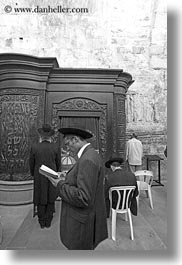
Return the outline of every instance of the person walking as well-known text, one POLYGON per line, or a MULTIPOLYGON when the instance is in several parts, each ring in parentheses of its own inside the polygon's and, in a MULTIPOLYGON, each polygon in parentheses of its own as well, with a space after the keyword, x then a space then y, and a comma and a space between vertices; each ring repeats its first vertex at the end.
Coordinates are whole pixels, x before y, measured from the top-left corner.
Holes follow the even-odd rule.
POLYGON ((57 197, 56 188, 52 184, 46 177, 39 173, 39 169, 42 164, 56 171, 58 171, 60 167, 61 159, 60 151, 55 144, 51 143, 51 138, 54 134, 54 130, 52 130, 50 124, 44 124, 43 127, 38 129, 40 140, 38 144, 35 144, 31 147, 29 161, 30 172, 34 179, 33 201, 34 205, 37 209, 38 220, 41 228, 47 227, 47 228, 51 226, 51 222, 53 217, 53 213, 55 212, 55 201, 57 197))
POLYGON ((66 175, 65 180, 63 176, 59 179, 54 179, 49 177, 50 181, 57 187, 57 191, 62 200, 62 204, 60 222, 60 236, 61 240, 68 250, 92 250, 96 248, 96 246, 108 236, 107 228, 106 210, 104 196, 104 188, 103 184, 104 178, 104 166, 98 152, 86 141, 93 136, 91 132, 88 131, 84 128, 78 125, 72 128, 68 127, 59 129, 59 132, 64 135, 64 142, 67 150, 77 154, 78 160, 66 175))
POLYGON ((130 170, 134 173, 135 171, 143 169, 142 168, 142 162, 143 150, 143 146, 141 141, 137 139, 137 136, 134 132, 131 136, 131 137, 130 141, 129 139, 126 145, 126 161, 128 162, 130 170))
MULTIPOLYGON (((113 154, 109 160, 105 163, 105 167, 111 169, 111 171, 105 179, 105 198, 106 202, 107 218, 109 218, 110 210, 109 190, 111 187, 120 186, 136 186, 135 190, 134 191, 133 196, 131 199, 131 212, 133 215, 137 215, 137 202, 136 198, 138 194, 138 188, 136 178, 134 174, 130 171, 125 170, 122 166, 122 164, 124 160, 119 155, 115 154, 113 154)), ((118 198, 117 194, 113 194, 112 201, 113 204, 112 207, 116 208, 118 198)))

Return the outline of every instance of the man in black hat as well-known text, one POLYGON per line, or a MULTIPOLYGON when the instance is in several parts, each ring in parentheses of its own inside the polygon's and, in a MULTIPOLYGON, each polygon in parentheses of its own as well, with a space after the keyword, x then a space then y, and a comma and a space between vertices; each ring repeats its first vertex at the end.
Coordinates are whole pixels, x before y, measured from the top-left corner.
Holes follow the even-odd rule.
POLYGON ((58 129, 64 136, 65 145, 69 151, 77 154, 78 160, 72 168, 67 174, 65 179, 58 179, 49 178, 52 183, 57 187, 58 194, 62 199, 62 205, 60 223, 60 236, 63 243, 69 250, 92 250, 102 241, 107 238, 107 224, 103 182, 104 178, 104 170, 102 161, 97 151, 86 140, 94 136, 84 128, 77 125, 77 127, 58 129))
POLYGON ((54 171, 58 171, 60 167, 61 159, 60 155, 60 151, 56 145, 51 142, 51 138, 54 134, 54 130, 52 130, 50 124, 44 124, 43 127, 38 129, 39 137, 39 143, 34 144, 31 148, 29 162, 30 170, 31 174, 34 178, 34 190, 33 199, 34 207, 37 207, 38 220, 40 224, 41 228, 47 227, 47 228, 51 226, 51 223, 55 209, 56 192, 56 188, 52 184, 47 178, 39 173, 39 169, 42 164, 54 170, 54 171))
MULTIPOLYGON (((136 186, 131 203, 131 208, 130 208, 133 215, 137 215, 137 204, 136 197, 138 194, 138 190, 136 178, 134 174, 130 171, 128 171, 123 168, 122 169, 123 158, 122 158, 115 154, 113 154, 111 158, 105 163, 106 168, 110 168, 111 169, 111 173, 105 178, 105 197, 107 214, 107 218, 109 218, 110 208, 109 194, 109 190, 111 187, 120 186, 136 186)), ((112 207, 116 208, 117 200, 117 193, 115 196, 113 193, 112 203, 113 203, 112 207)))

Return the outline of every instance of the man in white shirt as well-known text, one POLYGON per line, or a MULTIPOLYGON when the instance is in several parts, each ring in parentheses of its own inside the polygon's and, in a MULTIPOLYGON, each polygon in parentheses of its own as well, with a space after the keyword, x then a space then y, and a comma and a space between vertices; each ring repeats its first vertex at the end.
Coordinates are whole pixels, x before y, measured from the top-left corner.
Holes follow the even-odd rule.
POLYGON ((130 140, 127 142, 126 147, 126 161, 128 161, 129 166, 131 170, 133 173, 138 170, 141 170, 142 166, 142 162, 143 150, 142 142, 141 141, 137 139, 137 135, 134 133, 133 133, 130 140))

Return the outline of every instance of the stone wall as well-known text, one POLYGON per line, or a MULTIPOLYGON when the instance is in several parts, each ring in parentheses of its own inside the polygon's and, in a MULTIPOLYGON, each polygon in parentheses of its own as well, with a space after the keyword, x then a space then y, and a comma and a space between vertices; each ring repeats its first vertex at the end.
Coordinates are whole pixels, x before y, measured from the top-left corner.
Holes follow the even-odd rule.
MULTIPOLYGON (((126 101, 126 125, 128 138, 132 131, 136 131, 144 144, 144 152, 163 155, 163 150, 167 142, 167 40, 167 13, 165 1, 161 0, 93 0, 91 1, 87 0, 47 1, 20 0, 18 1, 1 1, 0 6, 0 13, 1 17, 0 28, 1 32, 0 39, 0 53, 10 52, 21 53, 44 57, 56 57, 60 67, 87 68, 110 68, 123 69, 131 73, 135 81, 128 91, 126 101), (64 13, 62 8, 76 8, 80 13, 64 13), (87 9, 86 12, 81 13, 81 7, 87 9), (19 8, 19 12, 15 12, 15 8, 19 8), (60 14, 55 12, 59 10, 60 14)), ((162 177, 166 178, 166 163, 162 170, 162 177)))

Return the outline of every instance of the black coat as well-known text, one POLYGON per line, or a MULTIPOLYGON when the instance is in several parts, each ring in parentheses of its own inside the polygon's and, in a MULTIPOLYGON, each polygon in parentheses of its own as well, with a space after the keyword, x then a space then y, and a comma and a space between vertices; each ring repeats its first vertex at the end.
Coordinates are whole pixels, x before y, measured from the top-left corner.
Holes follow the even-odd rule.
POLYGON ((103 240, 107 238, 107 225, 103 183, 104 179, 104 170, 101 158, 97 152, 89 145, 83 152, 81 156, 71 170, 67 173, 65 181, 60 181, 57 187, 59 195, 62 199, 62 203, 60 227, 60 234, 62 242, 68 249, 79 250, 86 250, 93 249, 103 240))
POLYGON ((57 195, 56 193, 56 189, 48 179, 44 176, 39 173, 39 169, 42 164, 49 167, 55 171, 59 171, 61 160, 60 151, 55 144, 51 143, 47 141, 43 141, 42 143, 34 144, 31 149, 30 154, 29 162, 30 170, 31 175, 34 177, 34 190, 33 199, 34 205, 42 204, 45 205, 48 203, 53 203, 56 199, 57 195))
MULTIPOLYGON (((136 197, 138 194, 138 189, 135 175, 132 172, 121 169, 116 169, 115 171, 110 173, 105 179, 105 197, 106 203, 107 217, 109 217, 110 207, 109 195, 109 191, 110 187, 121 186, 136 186, 136 188, 134 192, 133 197, 131 201, 131 212, 133 215, 137 215, 137 204, 136 197)), ((115 209, 117 202, 117 194, 115 197, 113 193, 112 202, 113 202, 113 206, 115 209)))

